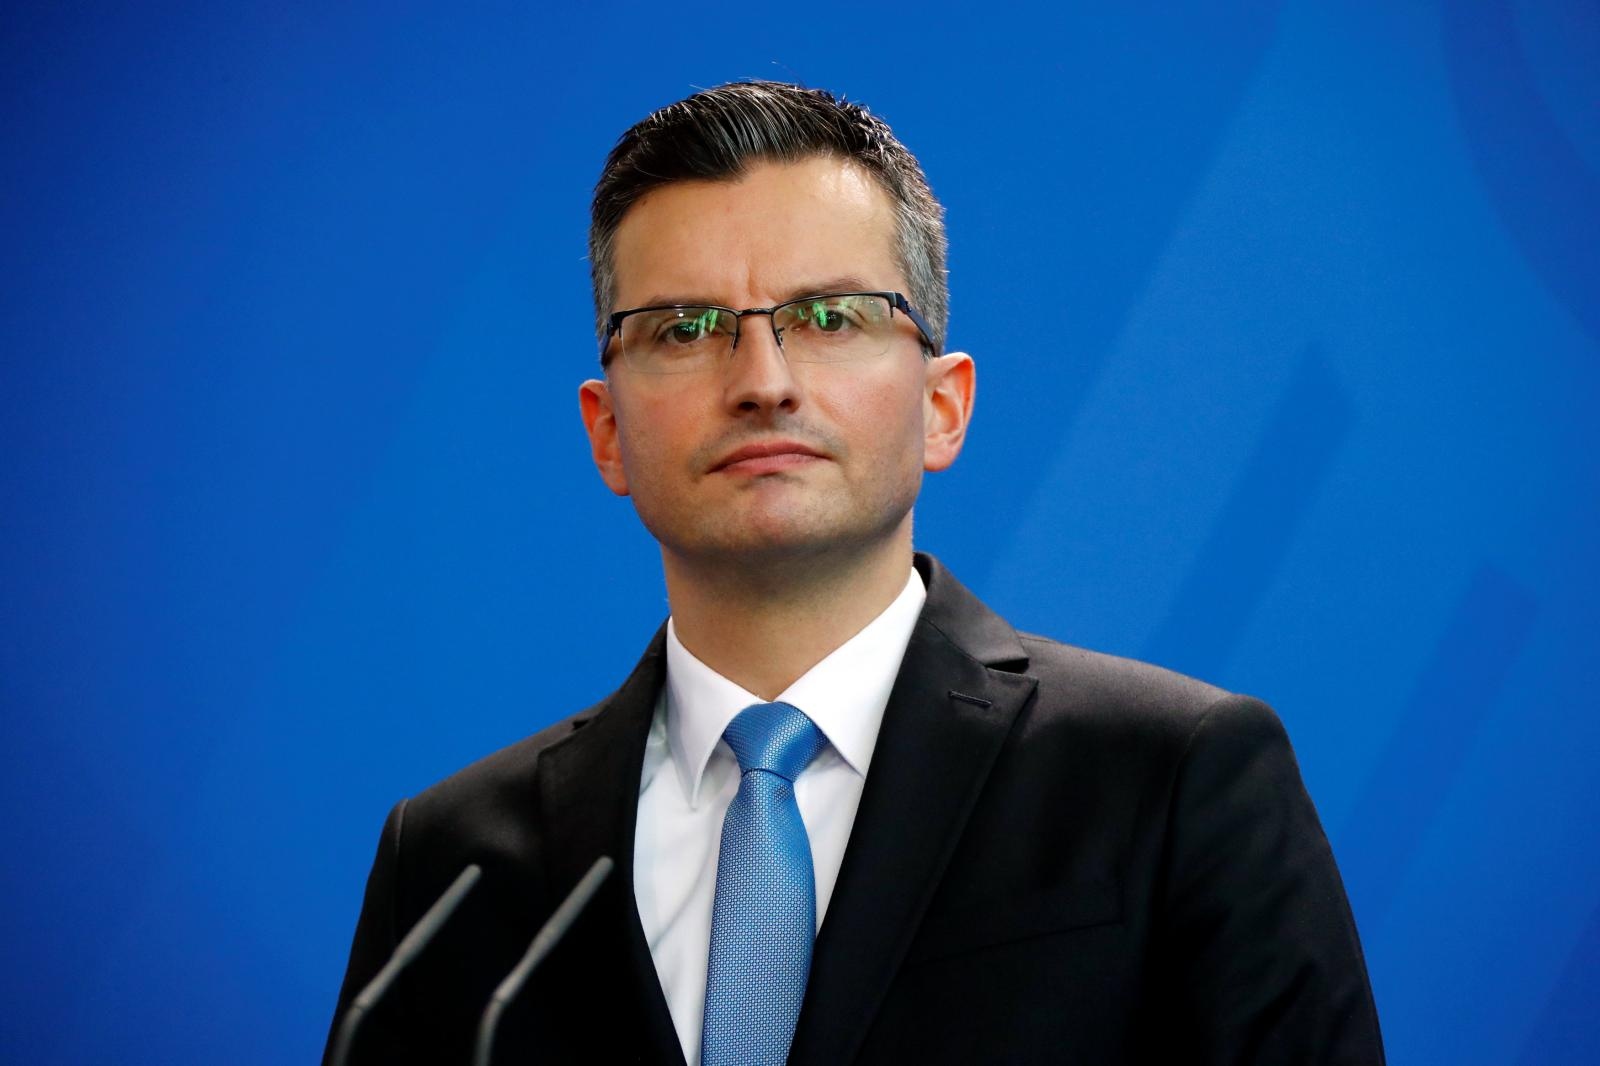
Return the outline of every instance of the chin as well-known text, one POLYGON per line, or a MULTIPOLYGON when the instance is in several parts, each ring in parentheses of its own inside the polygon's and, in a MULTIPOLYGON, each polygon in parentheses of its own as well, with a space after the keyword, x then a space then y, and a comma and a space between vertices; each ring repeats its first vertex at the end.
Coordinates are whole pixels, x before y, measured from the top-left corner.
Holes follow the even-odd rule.
POLYGON ((902 523, 898 520, 888 523, 827 523, 792 521, 752 522, 736 529, 722 528, 685 547, 684 554, 740 567, 768 567, 791 566, 809 559, 844 558, 881 546, 895 535, 902 523))
POLYGON ((914 487, 910 492, 893 494, 893 500, 879 500, 876 507, 859 507, 836 492, 828 499, 747 495, 715 510, 690 512, 671 508, 640 510, 640 517, 653 537, 669 551, 685 559, 719 560, 738 565, 770 563, 835 553, 850 554, 893 540, 906 525, 915 499, 914 487))

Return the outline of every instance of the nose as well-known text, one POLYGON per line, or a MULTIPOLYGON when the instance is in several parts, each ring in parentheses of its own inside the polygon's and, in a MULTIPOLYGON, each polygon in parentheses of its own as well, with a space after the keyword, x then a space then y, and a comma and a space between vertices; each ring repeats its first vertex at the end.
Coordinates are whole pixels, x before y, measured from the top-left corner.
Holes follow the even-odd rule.
POLYGON ((726 371, 724 386, 725 403, 730 412, 753 414, 791 413, 799 407, 800 390, 771 325, 771 316, 752 316, 741 320, 737 342, 726 371))

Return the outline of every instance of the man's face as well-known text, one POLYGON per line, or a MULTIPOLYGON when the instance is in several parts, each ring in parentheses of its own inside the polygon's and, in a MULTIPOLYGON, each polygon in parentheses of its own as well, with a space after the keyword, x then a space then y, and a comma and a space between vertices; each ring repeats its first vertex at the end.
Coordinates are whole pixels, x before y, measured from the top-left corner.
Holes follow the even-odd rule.
MULTIPOLYGON (((883 356, 847 363, 787 363, 764 316, 745 317, 734 356, 724 364, 689 373, 643 374, 614 353, 605 380, 585 382, 580 394, 585 422, 601 475, 614 492, 631 496, 641 520, 667 551, 688 558, 773 558, 863 547, 909 532, 910 514, 924 470, 948 467, 959 450, 971 396, 971 361, 961 355, 924 360, 915 326, 897 313, 895 339, 883 356)), ((872 178, 853 164, 820 157, 793 164, 758 164, 736 182, 681 182, 653 190, 628 210, 615 239, 616 309, 663 304, 712 304, 738 308, 772 306, 801 296, 840 291, 907 290, 894 253, 894 216, 890 200, 872 178)))

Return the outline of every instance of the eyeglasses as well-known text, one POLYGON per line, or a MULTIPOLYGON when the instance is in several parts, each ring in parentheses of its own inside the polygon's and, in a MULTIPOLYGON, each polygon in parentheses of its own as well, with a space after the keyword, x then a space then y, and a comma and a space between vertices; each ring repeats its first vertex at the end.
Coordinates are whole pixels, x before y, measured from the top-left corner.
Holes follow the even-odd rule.
POLYGON ((924 350, 931 354, 934 349, 928 324, 900 292, 842 292, 805 297, 768 308, 735 309, 713 305, 665 305, 630 309, 611 313, 601 345, 602 363, 614 337, 618 339, 621 357, 632 371, 652 374, 688 373, 726 364, 736 349, 744 316, 768 316, 779 348, 789 363, 839 363, 871 359, 885 354, 895 337, 894 311, 901 311, 918 329, 924 350))

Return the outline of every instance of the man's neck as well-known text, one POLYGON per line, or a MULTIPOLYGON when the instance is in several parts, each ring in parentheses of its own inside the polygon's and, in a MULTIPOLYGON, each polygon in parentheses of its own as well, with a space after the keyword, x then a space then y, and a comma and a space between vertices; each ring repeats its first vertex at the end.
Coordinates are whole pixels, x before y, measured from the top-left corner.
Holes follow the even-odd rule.
POLYGON ((663 562, 675 631, 684 647, 713 670, 763 699, 773 699, 882 613, 905 588, 912 562, 908 520, 903 534, 858 555, 833 554, 784 562, 769 560, 748 568, 721 563, 699 565, 663 550, 663 562))

